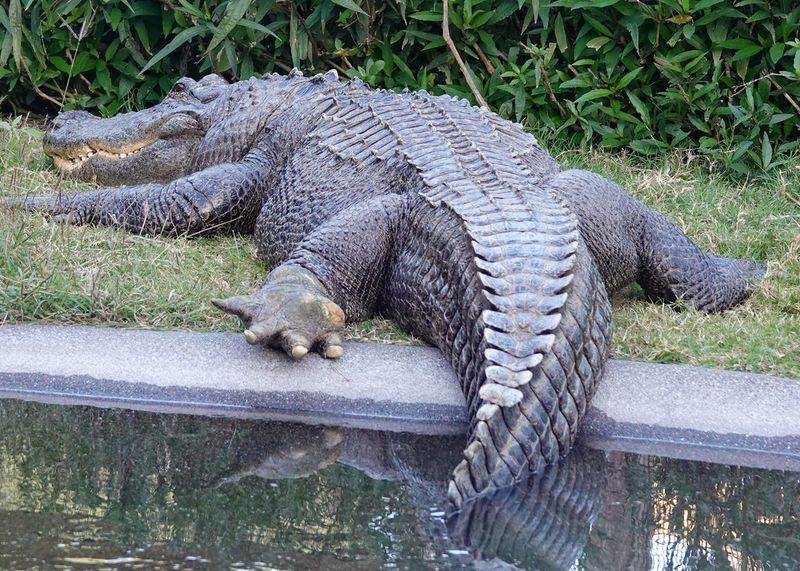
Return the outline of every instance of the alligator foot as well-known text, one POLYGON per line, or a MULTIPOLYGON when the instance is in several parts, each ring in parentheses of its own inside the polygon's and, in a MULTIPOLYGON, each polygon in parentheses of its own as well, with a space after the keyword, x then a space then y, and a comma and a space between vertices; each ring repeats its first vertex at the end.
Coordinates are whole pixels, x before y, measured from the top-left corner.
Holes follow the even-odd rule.
POLYGON ((298 361, 313 349, 326 358, 339 358, 343 353, 339 331, 344 327, 345 317, 343 310, 327 296, 324 288, 312 274, 303 268, 290 266, 275 269, 261 289, 252 295, 210 300, 213 305, 225 312, 238 316, 246 327, 244 334, 246 341, 251 345, 264 344, 281 349, 298 361))

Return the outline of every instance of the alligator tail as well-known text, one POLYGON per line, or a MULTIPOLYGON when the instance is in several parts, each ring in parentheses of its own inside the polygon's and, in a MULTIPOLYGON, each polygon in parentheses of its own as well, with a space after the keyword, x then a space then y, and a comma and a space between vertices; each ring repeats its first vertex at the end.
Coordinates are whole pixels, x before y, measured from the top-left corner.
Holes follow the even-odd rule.
MULTIPOLYGON (((521 396, 517 401, 504 403, 488 402, 483 398, 473 417, 470 440, 461 463, 455 468, 448 492, 449 500, 458 509, 467 501, 489 490, 506 486, 523 478, 530 472, 537 472, 568 452, 576 436, 579 422, 585 413, 606 362, 611 333, 611 318, 610 305, 603 285, 590 254, 582 243, 578 247, 576 263, 570 284, 561 295, 567 296, 564 305, 551 315, 557 316, 558 324, 549 331, 553 341, 549 349, 532 358, 522 377, 530 377, 528 381, 516 385, 521 396)), ((497 323, 497 317, 489 309, 483 316, 488 319, 485 349, 487 367, 478 396, 482 397, 492 385, 503 381, 500 376, 507 377, 507 372, 494 370, 491 358, 504 359, 492 345, 495 335, 491 324, 497 323)), ((544 301, 548 296, 539 294, 544 301)))
POLYGON ((480 227, 477 216, 465 216, 466 212, 422 202, 411 210, 407 235, 386 281, 382 304, 403 325, 440 348, 457 372, 468 407, 471 426, 463 461, 454 470, 447 494, 455 507, 490 490, 511 485, 568 453, 607 359, 611 330, 610 304, 595 262, 579 235, 571 229, 569 212, 552 201, 533 212, 523 199, 515 202, 528 218, 518 233, 510 205, 503 215, 493 211, 487 217, 497 216, 500 221, 480 227))

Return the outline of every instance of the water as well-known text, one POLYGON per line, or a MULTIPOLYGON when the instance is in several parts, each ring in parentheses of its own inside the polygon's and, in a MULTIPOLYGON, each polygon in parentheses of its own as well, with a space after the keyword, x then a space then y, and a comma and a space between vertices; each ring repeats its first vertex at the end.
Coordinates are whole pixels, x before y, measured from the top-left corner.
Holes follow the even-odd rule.
POLYGON ((0 401, 0 569, 439 569, 688 570, 800 569, 800 475, 617 453, 578 451, 565 463, 521 485, 474 504, 458 516, 447 518, 443 499, 448 472, 458 459, 462 443, 458 438, 437 438, 306 426, 0 401))

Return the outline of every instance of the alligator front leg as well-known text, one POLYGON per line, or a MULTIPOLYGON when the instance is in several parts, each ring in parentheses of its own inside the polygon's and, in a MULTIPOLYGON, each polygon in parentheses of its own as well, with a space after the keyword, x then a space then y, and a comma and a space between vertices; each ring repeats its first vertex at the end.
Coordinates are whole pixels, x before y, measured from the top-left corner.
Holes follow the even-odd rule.
POLYGON ((165 184, 155 183, 94 190, 85 192, 44 195, 31 195, 5 201, 9 205, 42 212, 68 223, 81 225, 90 224, 120 227, 139 234, 178 236, 225 230, 251 231, 261 202, 260 192, 265 182, 264 168, 260 161, 245 158, 242 162, 220 164, 165 184))
POLYGON ((389 195, 371 199, 346 209, 326 222, 304 239, 286 261, 271 272, 260 290, 249 296, 238 296, 223 300, 215 299, 211 302, 222 311, 239 316, 246 328, 244 335, 249 344, 263 344, 282 349, 296 360, 315 350, 327 358, 337 358, 343 354, 339 332, 347 321, 357 321, 367 318, 374 312, 382 286, 386 266, 391 255, 399 219, 406 206, 406 198, 398 195, 389 195))
POLYGON ((282 349, 294 359, 302 359, 310 349, 315 348, 326 358, 339 358, 343 352, 339 332, 345 324, 345 315, 341 307, 330 299, 325 288, 312 272, 299 266, 284 265, 271 272, 262 288, 253 295, 211 300, 216 307, 241 319, 246 328, 244 334, 247 342, 254 345, 265 344, 282 349))

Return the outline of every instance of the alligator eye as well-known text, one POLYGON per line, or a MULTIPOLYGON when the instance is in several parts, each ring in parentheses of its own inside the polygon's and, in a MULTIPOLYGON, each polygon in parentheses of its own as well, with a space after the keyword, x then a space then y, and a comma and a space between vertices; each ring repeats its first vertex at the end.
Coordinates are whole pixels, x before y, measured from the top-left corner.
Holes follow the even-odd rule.
POLYGON ((187 91, 188 87, 186 83, 182 81, 178 81, 172 88, 170 92, 171 95, 181 94, 187 91))

